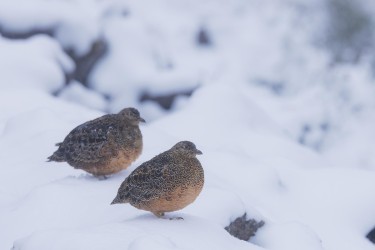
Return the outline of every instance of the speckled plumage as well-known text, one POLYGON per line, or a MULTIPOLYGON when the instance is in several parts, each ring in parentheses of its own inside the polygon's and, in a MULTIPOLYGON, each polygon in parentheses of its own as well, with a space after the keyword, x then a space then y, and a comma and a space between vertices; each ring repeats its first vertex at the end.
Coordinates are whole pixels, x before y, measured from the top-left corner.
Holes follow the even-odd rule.
POLYGON ((67 162, 75 168, 84 170, 96 176, 103 176, 115 173, 127 168, 141 154, 143 145, 141 132, 139 128, 139 122, 144 122, 139 113, 135 108, 125 108, 117 114, 108 114, 80 125, 71 131, 66 137, 62 143, 57 143, 58 149, 53 155, 48 158, 48 161, 67 162))
POLYGON ((187 141, 183 141, 178 143, 169 150, 158 155, 141 165, 128 176, 121 185, 119 189, 116 197, 111 204, 122 203, 129 203, 136 208, 152 212, 159 217, 163 216, 165 212, 169 212, 179 210, 185 207, 194 201, 201 191, 204 184, 204 171, 199 161, 196 157, 197 154, 202 154, 195 146, 192 142, 187 141))

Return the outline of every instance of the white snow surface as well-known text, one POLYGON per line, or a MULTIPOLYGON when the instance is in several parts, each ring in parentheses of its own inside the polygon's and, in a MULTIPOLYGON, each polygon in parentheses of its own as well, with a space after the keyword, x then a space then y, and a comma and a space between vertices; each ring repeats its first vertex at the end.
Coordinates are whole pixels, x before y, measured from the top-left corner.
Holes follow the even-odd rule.
POLYGON ((59 92, 58 95, 60 98, 68 101, 77 103, 87 107, 90 108, 102 111, 106 111, 107 107, 107 102, 103 96, 96 92, 83 86, 82 84, 76 81, 71 81, 68 85, 59 92))
POLYGON ((366 249, 373 249, 372 244, 363 237, 373 225, 375 202, 371 199, 375 175, 372 170, 337 167, 332 165, 317 153, 296 143, 280 129, 274 121, 236 86, 214 85, 200 88, 188 102, 185 108, 142 127, 145 145, 143 154, 130 168, 105 180, 99 180, 64 163, 48 163, 44 160, 55 150, 54 143, 61 141, 74 126, 101 115, 78 105, 64 102, 38 90, 1 90, 1 135, 0 144, 3 174, 0 181, 0 216, 2 236, 1 249, 60 249, 148 249, 151 245, 155 249, 295 249, 366 249), (181 211, 172 213, 167 216, 184 216, 184 221, 174 221, 159 219, 147 212, 138 210, 128 205, 109 205, 125 177, 142 162, 167 149, 179 140, 192 140, 205 153, 199 157, 204 167, 206 180, 203 192, 194 203, 181 211), (266 221, 266 226, 258 231, 253 243, 238 240, 229 235, 223 228, 246 211, 251 218, 266 221), (12 107, 6 104, 17 98, 23 100, 12 107), (222 102, 222 98, 229 98, 230 102, 222 102))
POLYGON ((0 174, 0 249, 26 250, 93 249, 258 249, 281 250, 369 250, 375 247, 365 236, 375 225, 375 202, 373 195, 375 181, 375 86, 368 64, 330 66, 328 52, 313 46, 311 34, 319 28, 320 22, 314 22, 319 14, 307 14, 301 10, 315 1, 297 1, 279 2, 259 0, 243 1, 174 1, 164 0, 108 1, 79 0, 65 1, 0 1, 0 23, 6 31, 29 31, 54 28, 55 36, 38 35, 15 41, 0 36, 0 174), (109 205, 122 181, 141 163, 166 150, 180 140, 192 140, 203 153, 199 158, 205 171, 205 183, 203 191, 194 203, 182 210, 167 214, 167 217, 183 216, 184 220, 164 220, 128 205, 109 205), (144 139, 143 154, 130 168, 101 181, 64 163, 45 162, 56 147, 72 129, 82 123, 100 116, 107 110, 115 112, 127 106, 135 106, 149 122, 141 127, 144 139), (88 89, 73 81, 65 87, 65 75, 74 69, 74 63, 62 49, 72 49, 79 55, 86 54, 94 40, 103 37, 109 45, 109 52, 95 67, 88 89), (264 225, 249 242, 238 240, 227 233, 223 228, 246 212, 249 218, 266 221, 264 225), (191 97, 178 97, 169 112, 150 101, 139 103, 139 97, 144 91, 160 95, 197 88, 191 97), (213 45, 205 47, 196 45, 196 33, 202 27, 208 29, 213 45), (102 94, 111 98, 107 101, 102 94))
POLYGON ((0 86, 2 89, 11 88, 36 88, 45 90, 52 92, 57 90, 64 86, 65 80, 65 73, 71 72, 74 68, 74 63, 62 50, 58 43, 44 35, 38 35, 26 40, 19 40, 15 41, 3 38, 0 35, 0 59, 1 77, 0 86))
POLYGON ((63 46, 64 48, 71 49, 78 55, 87 53, 93 41, 99 36, 98 21, 100 17, 100 8, 93 8, 91 1, 50 1, 36 0, 30 1, 17 0, 13 1, 0 1, 0 22, 3 30, 9 33, 20 34, 30 32, 47 32, 52 33, 63 46))

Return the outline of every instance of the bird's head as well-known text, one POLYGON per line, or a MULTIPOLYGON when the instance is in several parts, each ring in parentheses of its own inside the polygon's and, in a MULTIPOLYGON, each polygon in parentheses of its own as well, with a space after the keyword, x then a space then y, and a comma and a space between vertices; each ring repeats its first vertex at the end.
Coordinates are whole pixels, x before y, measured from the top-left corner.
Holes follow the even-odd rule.
POLYGON ((202 153, 201 151, 196 148, 195 144, 189 141, 181 141, 174 145, 171 150, 191 156, 201 155, 202 153))
POLYGON ((145 122, 145 120, 141 117, 139 112, 137 109, 130 107, 128 108, 126 108, 120 111, 119 114, 123 119, 129 122, 134 125, 139 125, 140 122, 145 122))

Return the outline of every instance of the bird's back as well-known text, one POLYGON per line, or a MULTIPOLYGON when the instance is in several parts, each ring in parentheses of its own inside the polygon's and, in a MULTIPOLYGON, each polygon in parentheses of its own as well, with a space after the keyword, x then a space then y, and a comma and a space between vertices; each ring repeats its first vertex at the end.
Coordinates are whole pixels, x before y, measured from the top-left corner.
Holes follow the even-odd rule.
POLYGON ((111 138, 118 138, 121 124, 115 115, 106 115, 79 125, 75 128, 67 135, 62 143, 58 143, 59 149, 48 159, 53 160, 57 158, 61 161, 66 161, 73 166, 79 168, 84 165, 99 162, 105 155, 110 156, 109 152, 104 152, 104 146, 110 143, 111 138))
POLYGON ((157 199, 164 196, 167 196, 179 187, 195 186, 203 184, 203 168, 197 159, 180 156, 180 157, 170 153, 171 152, 167 151, 156 156, 155 157, 139 166, 132 174, 128 176, 121 186, 119 192, 123 194, 124 198, 133 203, 137 203, 154 199, 157 199))
POLYGON ((75 168, 82 169, 94 175, 107 175, 115 173, 127 168, 141 153, 143 148, 142 135, 139 126, 139 122, 145 121, 140 116, 139 112, 133 108, 127 108, 116 114, 112 114, 106 115, 79 125, 70 132, 61 143, 56 144, 59 148, 52 156, 48 157, 49 161, 67 162, 75 168))

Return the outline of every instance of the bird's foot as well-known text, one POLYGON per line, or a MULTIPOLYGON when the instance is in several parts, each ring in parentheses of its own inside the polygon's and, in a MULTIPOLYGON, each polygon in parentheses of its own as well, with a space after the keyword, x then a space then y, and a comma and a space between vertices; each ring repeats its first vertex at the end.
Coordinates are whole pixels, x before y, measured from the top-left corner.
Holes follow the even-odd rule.
POLYGON ((166 214, 163 212, 153 212, 153 214, 159 218, 161 218, 166 214))
POLYGON ((99 179, 97 180, 104 180, 108 179, 108 177, 104 175, 100 175, 102 176, 95 176, 99 179))
POLYGON ((185 220, 181 217, 176 217, 166 218, 164 217, 165 213, 163 212, 153 212, 153 214, 159 218, 171 220, 185 220))

